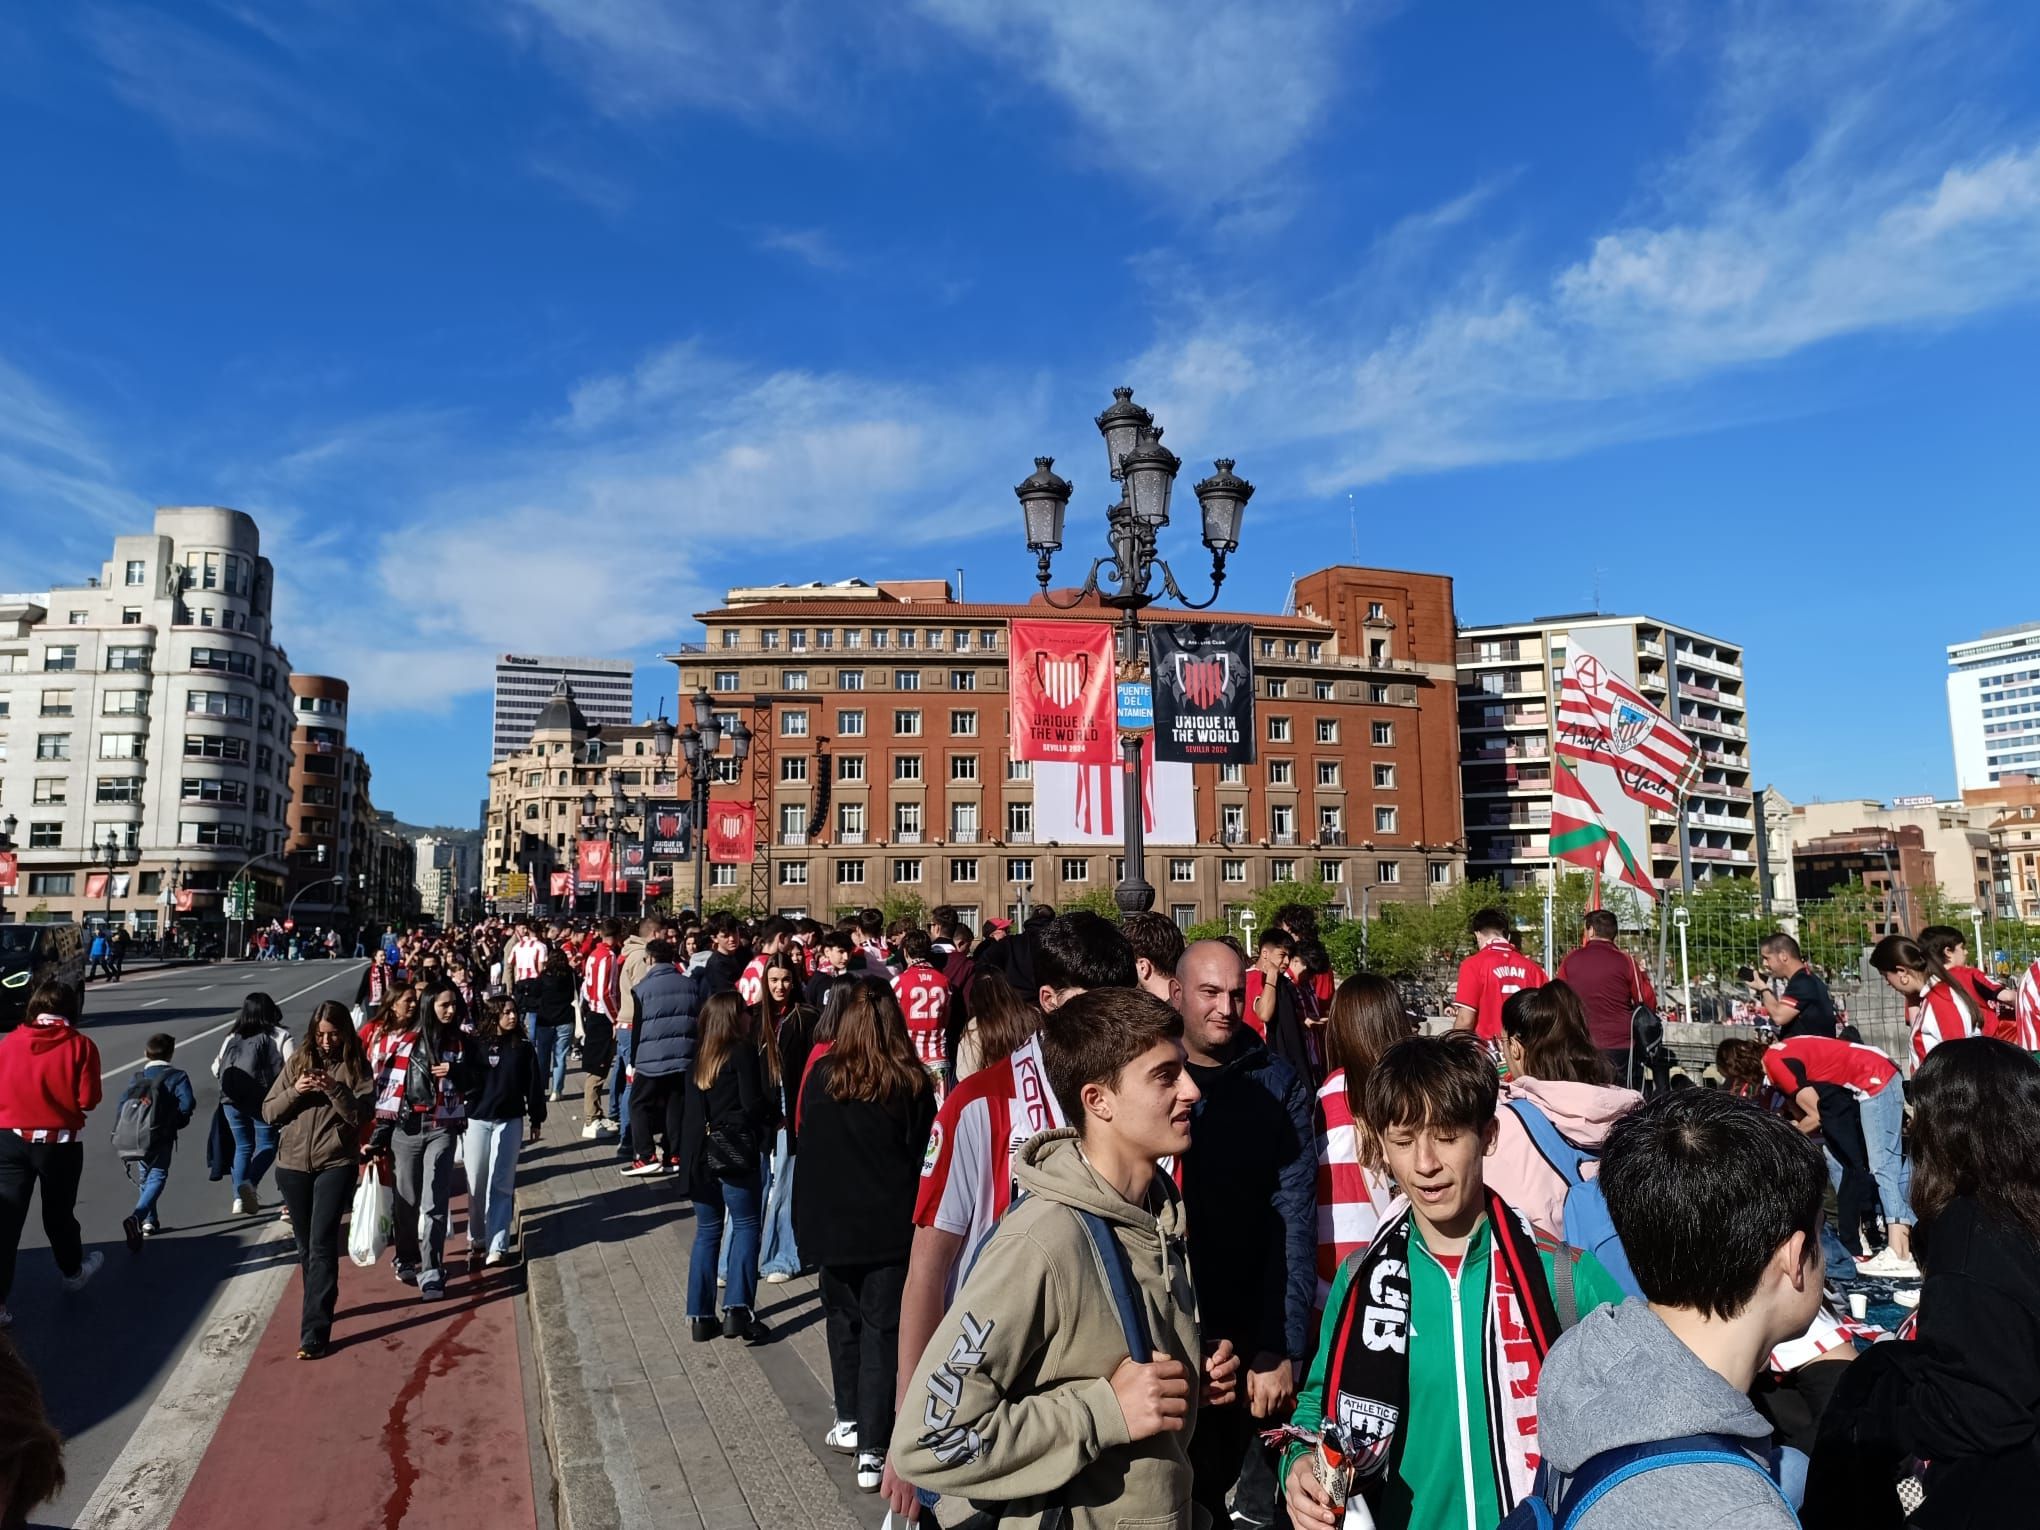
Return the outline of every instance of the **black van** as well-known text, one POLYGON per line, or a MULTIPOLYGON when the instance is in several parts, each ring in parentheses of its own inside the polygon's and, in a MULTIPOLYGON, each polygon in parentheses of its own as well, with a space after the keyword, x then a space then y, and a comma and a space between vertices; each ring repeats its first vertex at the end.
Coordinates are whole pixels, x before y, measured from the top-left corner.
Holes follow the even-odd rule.
POLYGON ((66 923, 15 923, 0 924, 0 1030, 12 1029, 24 1020, 29 996, 43 979, 56 978, 70 983, 83 992, 86 968, 85 945, 77 925, 66 923))

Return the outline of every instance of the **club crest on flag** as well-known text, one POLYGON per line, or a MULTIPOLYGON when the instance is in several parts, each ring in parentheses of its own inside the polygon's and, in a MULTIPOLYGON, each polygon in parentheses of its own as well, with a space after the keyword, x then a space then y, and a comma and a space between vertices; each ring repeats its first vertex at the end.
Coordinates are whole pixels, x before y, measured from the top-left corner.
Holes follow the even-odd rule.
POLYGON ((1036 653, 1034 666, 1037 685, 1043 695, 1058 708, 1067 709, 1075 705, 1089 683, 1091 656, 1085 652, 1066 656, 1036 653))
POLYGON ((660 813, 656 819, 658 837, 665 839, 678 838, 681 820, 678 814, 670 813, 660 813))
POLYGON ((1627 754, 1645 739, 1652 729, 1653 718, 1627 702, 1618 702, 1611 708, 1609 729, 1611 741, 1617 752, 1627 754))
POLYGON ((1174 655, 1177 683, 1184 696, 1197 708, 1208 710, 1216 706, 1231 688, 1231 655, 1225 653, 1198 655, 1179 652, 1174 655))

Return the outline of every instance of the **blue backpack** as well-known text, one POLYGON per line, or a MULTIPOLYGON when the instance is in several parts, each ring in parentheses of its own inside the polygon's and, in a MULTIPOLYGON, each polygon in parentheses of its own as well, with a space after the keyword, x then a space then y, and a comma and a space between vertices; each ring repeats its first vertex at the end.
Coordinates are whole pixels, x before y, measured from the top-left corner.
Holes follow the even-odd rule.
POLYGON ((1546 1115, 1529 1101, 1511 1101, 1507 1107, 1516 1114, 1542 1157, 1564 1178, 1568 1187, 1563 1206, 1566 1245, 1591 1252, 1631 1299, 1643 1298, 1613 1224, 1599 1180, 1584 1177, 1581 1165, 1599 1159, 1596 1153, 1578 1147, 1562 1135, 1546 1115))
POLYGON ((1611 1449, 1589 1459, 1578 1472, 1558 1485, 1547 1466, 1540 1466, 1533 1492, 1502 1520, 1497 1530, 1569 1530, 1603 1497, 1624 1482, 1661 1468, 1705 1464, 1738 1466, 1760 1475, 1773 1489, 1789 1512, 1794 1512, 1772 1471, 1752 1458, 1737 1441, 1720 1435, 1703 1434, 1611 1449))

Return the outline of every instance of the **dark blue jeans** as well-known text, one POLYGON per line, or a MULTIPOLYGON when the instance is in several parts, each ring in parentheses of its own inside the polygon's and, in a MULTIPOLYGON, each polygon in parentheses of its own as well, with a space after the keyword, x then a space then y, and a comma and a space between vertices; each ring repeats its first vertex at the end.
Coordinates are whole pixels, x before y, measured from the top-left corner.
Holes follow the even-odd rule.
POLYGON ((752 1308, 755 1296, 759 1256, 761 1184, 755 1176, 743 1180, 716 1182, 710 1187, 707 1198, 694 1199, 695 1232, 687 1283, 687 1315, 691 1318, 713 1317, 716 1312, 716 1282, 725 1213, 733 1225, 730 1277, 724 1296, 725 1308, 752 1308))

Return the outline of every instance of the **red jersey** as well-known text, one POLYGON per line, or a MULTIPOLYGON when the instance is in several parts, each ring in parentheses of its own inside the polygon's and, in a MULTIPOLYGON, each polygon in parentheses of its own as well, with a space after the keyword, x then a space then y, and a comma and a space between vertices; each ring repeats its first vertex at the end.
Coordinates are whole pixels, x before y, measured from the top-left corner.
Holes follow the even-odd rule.
POLYGON ((929 1138, 913 1220, 916 1227, 933 1227, 963 1238, 963 1249, 950 1280, 951 1295, 1015 1194, 1010 1165, 1014 1151, 1038 1133, 1063 1126, 1062 1114, 1048 1086, 1037 1038, 1031 1038, 1012 1054, 963 1080, 942 1104, 929 1138))
POLYGON ((1913 1021, 1912 1046, 1915 1070, 1936 1045, 1944 1041, 1962 1039, 1972 1034, 1968 1015, 1951 986, 1931 978, 1918 999, 1913 1021))
POLYGON ((1505 941, 1494 941, 1464 960, 1460 966, 1454 1002, 1476 1011, 1476 1035, 1488 1041, 1501 1035, 1501 1011, 1504 1000, 1515 992, 1544 986, 1549 978, 1542 967, 1505 941))
POLYGON ((1810 1086, 1846 1087, 1861 1100, 1876 1097, 1898 1072, 1897 1066, 1881 1049, 1820 1036, 1798 1036, 1770 1045, 1763 1058, 1766 1075, 1777 1088, 1789 1097, 1810 1086))
POLYGON ((950 998, 949 988, 942 974, 924 962, 917 962, 904 969, 892 984, 917 1053, 926 1067, 939 1070, 946 1061, 946 1012, 950 998))
POLYGON ((1256 1002, 1266 987, 1266 974, 1256 967, 1248 969, 1245 979, 1245 1005, 1243 1015, 1244 1020, 1265 1042, 1266 1036, 1266 1026, 1256 1011, 1256 1002))
POLYGON ((1947 969, 1951 980, 1965 989, 1974 1001, 1984 1020, 1982 1034, 1991 1035, 2009 1041, 2016 1041, 2017 1026, 2015 1021, 2004 1016, 1998 1006, 2006 990, 1985 972, 1972 966, 1955 966, 1947 969))

